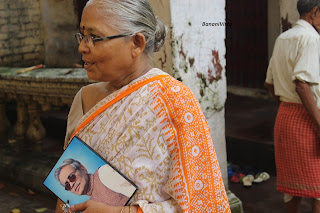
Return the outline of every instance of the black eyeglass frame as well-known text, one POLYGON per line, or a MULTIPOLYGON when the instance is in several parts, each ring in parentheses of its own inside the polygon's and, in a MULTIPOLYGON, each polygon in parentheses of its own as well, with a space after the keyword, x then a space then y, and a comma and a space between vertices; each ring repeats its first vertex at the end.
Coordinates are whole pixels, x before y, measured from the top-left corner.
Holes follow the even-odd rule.
MULTIPOLYGON (((84 35, 81 33, 75 33, 75 37, 79 45, 80 45, 81 41, 86 37, 91 37, 91 39, 94 45, 95 41, 96 42, 107 40, 109 40, 122 37, 128 36, 131 34, 120 34, 112 36, 102 37, 94 38, 93 36, 89 35, 84 35)), ((86 40, 85 42, 87 43, 86 40)))

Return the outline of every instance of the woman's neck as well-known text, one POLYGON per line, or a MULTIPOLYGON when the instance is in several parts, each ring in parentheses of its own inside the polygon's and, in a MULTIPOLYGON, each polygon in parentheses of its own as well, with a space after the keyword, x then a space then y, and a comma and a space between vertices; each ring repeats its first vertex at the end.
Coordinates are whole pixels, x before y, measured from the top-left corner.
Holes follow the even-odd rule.
POLYGON ((134 68, 136 71, 130 73, 121 79, 116 80, 118 81, 113 82, 109 82, 106 86, 107 87, 106 90, 107 90, 111 93, 122 88, 122 87, 127 85, 134 80, 147 73, 151 68, 152 67, 148 64, 150 63, 141 63, 143 64, 136 68, 134 68))

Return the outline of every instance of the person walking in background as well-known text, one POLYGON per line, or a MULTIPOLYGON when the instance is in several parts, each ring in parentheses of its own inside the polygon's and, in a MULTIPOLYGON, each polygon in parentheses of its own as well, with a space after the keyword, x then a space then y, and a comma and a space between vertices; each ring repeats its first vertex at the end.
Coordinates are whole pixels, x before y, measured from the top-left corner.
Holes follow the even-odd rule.
POLYGON ((320 104, 320 39, 319 35, 320 27, 320 0, 298 0, 297 7, 300 17, 294 27, 281 34, 276 40, 273 53, 268 67, 265 85, 271 93, 280 103, 274 129, 274 137, 275 155, 277 174, 277 190, 284 193, 284 200, 287 206, 288 212, 299 212, 299 209, 302 197, 306 197, 313 198, 313 213, 320 213, 320 110, 319 112, 320 104))

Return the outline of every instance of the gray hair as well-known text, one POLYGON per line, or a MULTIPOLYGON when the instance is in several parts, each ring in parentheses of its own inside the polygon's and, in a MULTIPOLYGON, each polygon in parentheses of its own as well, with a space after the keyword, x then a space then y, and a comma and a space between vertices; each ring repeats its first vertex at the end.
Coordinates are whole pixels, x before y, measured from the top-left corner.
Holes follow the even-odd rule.
POLYGON ((95 6, 98 13, 106 19, 108 24, 113 28, 119 30, 121 34, 132 34, 141 33, 145 36, 146 42, 145 52, 147 55, 151 55, 151 53, 156 52, 162 47, 166 37, 167 29, 165 25, 155 16, 153 11, 148 1, 149 0, 89 0, 85 7, 90 6, 95 6))
POLYGON ((57 181, 59 181, 59 182, 63 187, 64 185, 65 184, 61 182, 59 178, 60 173, 62 169, 63 168, 68 165, 72 166, 73 167, 77 170, 80 170, 81 168, 81 163, 78 161, 71 158, 67 159, 65 159, 62 163, 55 171, 54 176, 57 181))
POLYGON ((316 6, 320 6, 320 0, 298 0, 297 4, 297 8, 300 15, 302 15, 309 12, 316 6))

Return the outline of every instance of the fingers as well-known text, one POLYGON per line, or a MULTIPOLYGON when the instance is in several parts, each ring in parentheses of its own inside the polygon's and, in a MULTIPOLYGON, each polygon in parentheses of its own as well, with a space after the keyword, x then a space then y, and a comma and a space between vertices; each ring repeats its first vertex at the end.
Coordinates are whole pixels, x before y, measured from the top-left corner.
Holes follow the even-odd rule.
POLYGON ((78 204, 70 206, 70 210, 74 212, 83 211, 87 208, 87 201, 79 204, 78 204))

